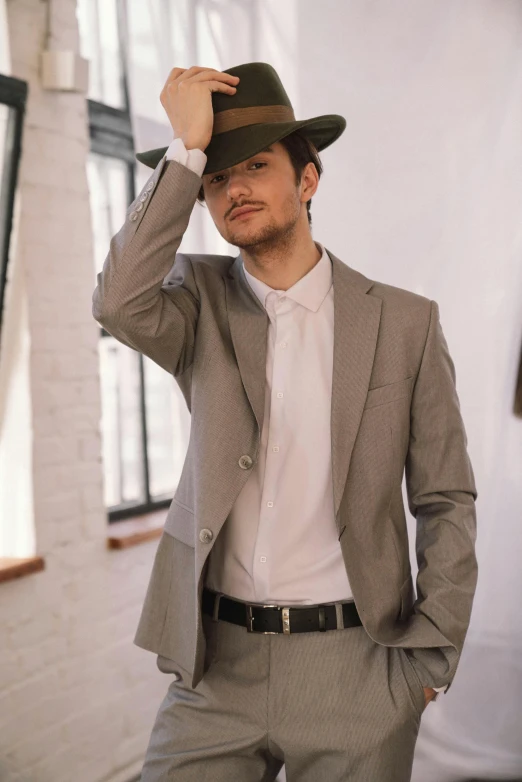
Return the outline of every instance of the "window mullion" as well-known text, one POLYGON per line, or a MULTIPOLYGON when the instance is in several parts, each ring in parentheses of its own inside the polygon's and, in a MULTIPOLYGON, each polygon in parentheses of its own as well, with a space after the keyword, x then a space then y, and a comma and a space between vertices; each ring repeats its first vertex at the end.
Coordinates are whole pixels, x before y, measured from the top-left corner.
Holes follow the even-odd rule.
POLYGON ((145 398, 145 376, 144 357, 140 352, 139 357, 140 381, 140 402, 141 424, 142 446, 143 468, 143 476, 145 492, 145 502, 148 507, 151 503, 150 482, 150 470, 148 450, 147 427, 146 401, 145 398))

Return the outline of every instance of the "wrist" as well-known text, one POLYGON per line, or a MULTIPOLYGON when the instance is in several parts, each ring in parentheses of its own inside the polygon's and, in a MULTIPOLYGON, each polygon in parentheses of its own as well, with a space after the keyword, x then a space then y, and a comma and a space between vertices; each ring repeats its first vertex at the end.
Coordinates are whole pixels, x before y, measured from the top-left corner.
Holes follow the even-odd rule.
POLYGON ((192 137, 188 136, 181 135, 180 137, 182 140, 184 145, 187 150, 197 149, 203 152, 208 145, 210 139, 205 140, 201 138, 192 137))

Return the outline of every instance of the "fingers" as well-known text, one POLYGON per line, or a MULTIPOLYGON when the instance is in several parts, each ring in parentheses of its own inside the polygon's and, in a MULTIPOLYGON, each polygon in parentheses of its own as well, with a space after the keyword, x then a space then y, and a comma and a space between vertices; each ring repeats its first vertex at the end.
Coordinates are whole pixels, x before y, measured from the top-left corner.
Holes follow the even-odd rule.
POLYGON ((165 89, 169 84, 184 82, 190 80, 191 82, 200 81, 212 81, 213 83, 217 81, 236 86, 239 81, 239 77, 223 72, 218 71, 217 69, 198 66, 193 66, 187 69, 176 67, 171 70, 165 84, 165 89))
POLYGON ((239 77, 223 72, 218 71, 215 69, 206 68, 202 69, 198 69, 194 73, 190 73, 191 69, 182 74, 178 80, 178 81, 189 80, 193 82, 208 81, 218 81, 234 85, 238 83, 239 77))
POLYGON ((208 82, 209 87, 211 92, 225 92, 233 95, 236 91, 236 86, 221 82, 216 80, 213 80, 208 82))

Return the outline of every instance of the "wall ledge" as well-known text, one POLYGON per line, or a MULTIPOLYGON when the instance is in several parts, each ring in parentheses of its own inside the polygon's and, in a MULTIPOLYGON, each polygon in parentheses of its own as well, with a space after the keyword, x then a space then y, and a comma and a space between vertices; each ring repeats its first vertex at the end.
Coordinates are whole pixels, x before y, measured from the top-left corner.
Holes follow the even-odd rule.
MULTIPOLYGON (((138 516, 132 519, 112 523, 109 527, 109 533, 107 537, 107 545, 109 549, 124 549, 160 538, 163 530, 167 514, 165 510, 160 510, 138 516)), ((0 557, 0 583, 11 581, 45 570, 45 560, 42 556, 22 557, 0 557)))
POLYGON ((107 541, 107 545, 109 549, 125 549, 152 540, 160 538, 165 524, 167 514, 167 510, 163 509, 162 510, 154 511, 123 521, 114 522, 109 525, 107 541))
POLYGON ((39 556, 23 558, 0 557, 0 583, 9 581, 23 577, 41 571, 45 569, 45 562, 43 558, 39 556))

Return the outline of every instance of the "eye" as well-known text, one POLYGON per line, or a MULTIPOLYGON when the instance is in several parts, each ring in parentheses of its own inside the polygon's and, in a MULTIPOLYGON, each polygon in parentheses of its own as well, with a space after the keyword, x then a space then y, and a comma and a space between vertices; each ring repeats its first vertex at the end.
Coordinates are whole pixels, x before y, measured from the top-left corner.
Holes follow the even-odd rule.
MULTIPOLYGON (((253 163, 252 162, 251 166, 266 166, 267 164, 263 162, 259 161, 257 161, 253 163)), ((215 183, 218 178, 219 180, 219 177, 222 177, 226 175, 217 175, 212 179, 210 180, 210 184, 211 184, 215 183)), ((260 169, 256 169, 254 170, 258 170, 260 169)))

